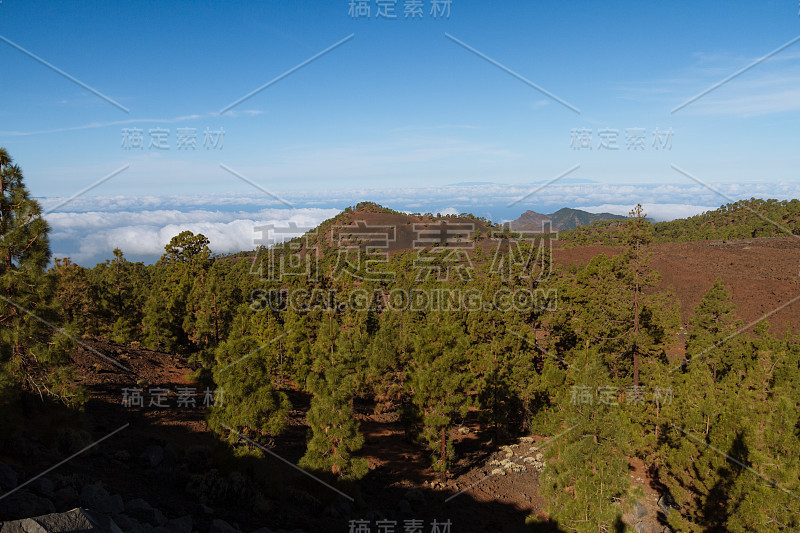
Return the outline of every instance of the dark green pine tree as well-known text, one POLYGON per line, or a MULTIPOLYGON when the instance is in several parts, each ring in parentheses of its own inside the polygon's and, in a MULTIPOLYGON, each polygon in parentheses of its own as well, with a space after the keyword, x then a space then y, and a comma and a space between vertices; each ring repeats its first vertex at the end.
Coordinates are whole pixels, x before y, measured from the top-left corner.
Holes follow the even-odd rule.
MULTIPOLYGON (((519 339, 518 335, 524 335, 527 329, 520 314, 512 309, 506 310, 493 309, 477 313, 468 313, 466 318, 467 332, 470 346, 468 353, 470 373, 475 379, 476 398, 484 420, 491 426, 495 443, 504 439, 512 433, 512 419, 518 406, 514 393, 512 358, 519 339)), ((489 302, 505 288, 497 275, 488 276, 482 280, 482 301, 489 302)))
POLYGON ((14 389, 59 399, 69 405, 76 406, 85 401, 85 392, 75 384, 73 372, 66 365, 71 344, 65 336, 60 334, 56 325, 59 320, 58 304, 55 299, 55 280, 44 271, 50 258, 48 235, 49 228, 41 213, 39 203, 30 197, 24 184, 22 170, 14 164, 5 149, 0 148, 0 384, 13 384, 15 388, 2 394, 6 398, 15 396, 14 389))
POLYGON ((217 261, 207 270, 201 268, 198 272, 187 300, 187 311, 189 318, 184 325, 190 341, 195 346, 200 349, 214 348, 226 337, 226 325, 231 322, 233 297, 231 283, 226 283, 225 274, 231 272, 223 270, 228 265, 228 261, 217 261))
POLYGON ((741 338, 736 338, 735 334, 741 328, 742 322, 736 317, 736 307, 732 302, 730 292, 726 290, 724 282, 721 278, 717 278, 696 309, 690 323, 691 327, 688 335, 686 352, 688 358, 701 358, 711 369, 714 381, 723 378, 731 368, 732 362, 732 353, 742 348, 738 345, 741 338))
POLYGON ((745 386, 742 380, 750 371, 753 379, 758 372, 753 363, 756 351, 746 340, 746 335, 731 337, 738 324, 730 297, 721 280, 717 280, 701 301, 690 321, 692 325, 687 344, 688 361, 680 373, 674 372, 674 403, 665 405, 663 414, 665 422, 661 454, 665 466, 659 468, 660 477, 680 507, 680 512, 670 513, 669 524, 683 531, 723 530, 731 509, 729 498, 731 489, 745 470, 726 458, 725 454, 745 464, 750 460, 744 422, 766 398, 745 386), (743 372, 727 372, 736 366, 743 372))
POLYGON ((279 351, 279 371, 278 382, 281 387, 287 386, 291 382, 300 387, 305 386, 310 371, 312 338, 308 315, 290 308, 282 312, 284 337, 277 342, 279 351))
POLYGON ((409 326, 407 322, 410 314, 392 310, 387 310, 380 314, 378 328, 367 351, 367 360, 366 377, 376 403, 376 409, 381 410, 404 400, 405 384, 407 377, 407 366, 409 361, 411 349, 408 338, 409 326))
POLYGON ((556 404, 560 411, 555 417, 564 421, 549 446, 545 449, 546 465, 541 482, 541 493, 549 503, 548 510, 551 518, 570 531, 586 532, 611 531, 627 508, 641 494, 631 489, 628 463, 624 451, 631 436, 631 423, 621 416, 617 405, 620 399, 620 389, 614 385, 598 351, 587 344, 571 358, 575 361, 569 368, 567 386, 559 392, 556 404))
POLYGON ((347 361, 338 359, 335 339, 339 336, 340 330, 332 313, 324 313, 311 352, 314 359, 313 370, 308 379, 307 387, 313 394, 310 408, 306 415, 306 420, 310 429, 306 452, 299 462, 300 467, 314 471, 328 473, 345 480, 361 479, 368 471, 367 460, 353 456, 363 445, 364 439, 359 430, 359 425, 353 416, 352 401, 355 383, 347 361))
POLYGON ((239 438, 235 432, 227 433, 228 428, 256 440, 277 435, 284 430, 291 405, 285 393, 276 390, 273 384, 274 376, 270 370, 269 357, 263 353, 271 347, 267 345, 260 345, 249 335, 242 337, 234 330, 230 339, 220 345, 216 351, 217 364, 213 369, 213 377, 217 393, 221 395, 221 403, 209 409, 207 419, 211 429, 221 435, 228 434, 229 439, 234 442, 239 438))
POLYGON ((142 330, 141 326, 144 307, 150 292, 150 272, 156 267, 146 267, 141 263, 130 263, 119 248, 114 248, 114 258, 98 264, 88 272, 89 277, 96 300, 96 309, 91 315, 90 334, 106 336, 115 342, 127 343, 141 340, 142 330))
POLYGON ((433 469, 445 475, 455 454, 449 431, 460 417, 466 416, 471 403, 468 393, 473 387, 473 378, 468 370, 468 353, 469 343, 463 320, 457 312, 432 312, 427 317, 427 322, 416 331, 413 356, 407 388, 414 404, 421 415, 423 426, 423 437, 431 450, 433 469))
POLYGON ((98 295, 95 287, 91 282, 87 270, 79 265, 72 263, 70 257, 60 259, 56 258, 50 272, 56 281, 56 299, 61 303, 61 315, 64 327, 72 331, 73 335, 94 334, 99 333, 96 318, 102 311, 98 305, 98 295))
POLYGON ((349 395, 339 387, 342 379, 346 379, 341 367, 336 366, 326 368, 325 373, 315 379, 311 387, 314 393, 309 410, 306 415, 306 421, 310 428, 306 451, 299 464, 302 468, 320 472, 326 472, 343 479, 359 479, 367 473, 368 467, 366 460, 352 455, 363 446, 364 439, 359 430, 359 424, 354 418, 349 395))
POLYGON ((633 386, 640 386, 641 358, 651 357, 659 352, 659 344, 663 344, 663 332, 659 331, 658 324, 651 320, 650 329, 643 324, 653 311, 647 307, 643 289, 654 284, 660 279, 660 275, 650 267, 648 247, 653 242, 653 228, 651 223, 646 220, 646 214, 641 205, 637 205, 630 213, 623 235, 623 244, 627 245, 625 251, 618 259, 622 260, 621 276, 630 296, 631 312, 631 322, 625 344, 625 352, 631 356, 633 386))
POLYGON ((189 333, 193 329, 195 318, 188 310, 189 296, 196 278, 209 268, 212 261, 207 238, 201 234, 195 235, 189 231, 184 231, 172 238, 165 248, 165 252, 156 264, 152 288, 145 307, 143 322, 146 333, 145 341, 150 348, 172 352, 187 352, 193 347, 189 333))
POLYGON ((141 323, 143 316, 143 311, 150 289, 148 274, 142 263, 131 263, 124 256, 123 251, 117 248, 113 252, 114 258, 96 266, 93 273, 107 323, 104 333, 116 342, 127 343, 140 340, 141 335, 141 323))
MULTIPOLYGON (((689 361, 686 371, 676 375, 672 383, 674 390, 674 401, 664 404, 660 414, 664 426, 661 438, 662 446, 660 453, 659 477, 681 509, 680 513, 671 511, 668 518, 671 526, 681 531, 706 531, 705 527, 713 524, 714 516, 708 516, 707 510, 716 506, 712 502, 712 491, 720 479, 719 475, 726 467, 725 457, 709 448, 709 444, 728 451, 720 437, 726 438, 725 431, 718 423, 724 399, 714 382, 709 366, 698 359, 689 361)), ((725 502, 717 502, 723 507, 725 502)), ((722 526, 716 522, 717 528, 722 526)))
POLYGON ((779 528, 788 531, 800 530, 800 446, 798 416, 800 405, 797 400, 800 384, 797 380, 786 381, 786 370, 796 373, 798 369, 799 337, 787 334, 781 341, 768 333, 768 324, 761 322, 753 329, 758 338, 752 339, 752 356, 735 361, 725 380, 727 390, 736 391, 736 397, 729 416, 735 428, 734 432, 739 438, 733 452, 740 454, 737 458, 752 469, 748 471, 729 461, 727 467, 729 474, 717 488, 717 492, 724 492, 726 496, 725 528, 732 532, 763 531, 779 528))

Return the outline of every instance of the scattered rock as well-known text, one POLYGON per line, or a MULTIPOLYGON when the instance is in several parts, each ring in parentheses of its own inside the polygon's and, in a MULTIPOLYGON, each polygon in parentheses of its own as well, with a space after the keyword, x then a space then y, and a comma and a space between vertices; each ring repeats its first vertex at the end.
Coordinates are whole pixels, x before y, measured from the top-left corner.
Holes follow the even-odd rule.
POLYGON ((643 521, 637 523, 634 527, 635 533, 660 533, 661 527, 655 524, 648 521, 643 521))
POLYGON ((343 496, 339 496, 333 503, 324 509, 324 514, 336 517, 343 517, 348 516, 352 513, 353 507, 351 501, 343 496))
POLYGON ((408 489, 404 494, 406 500, 412 504, 417 505, 425 505, 425 496, 423 492, 417 489, 408 489))
POLYGON ((55 486, 54 486, 53 482, 46 478, 41 477, 32 481, 29 486, 30 486, 32 490, 41 496, 51 499, 54 497, 55 486))
POLYGON ((3 491, 7 491, 17 487, 18 482, 18 477, 15 471, 11 467, 4 463, 0 462, 0 487, 3 491))
POLYGON ((148 446, 140 456, 140 461, 143 466, 147 467, 154 468, 161 464, 164 458, 164 449, 157 445, 153 444, 148 446))
POLYGON ((93 532, 100 533, 123 533, 113 520, 105 516, 82 509, 74 509, 66 513, 57 514, 53 513, 12 522, 7 522, 2 526, 3 531, 18 532, 74 532, 89 533, 93 532))
POLYGON ((219 519, 214 519, 209 529, 209 533, 239 533, 241 532, 223 520, 219 519))
POLYGON ((174 533, 191 533, 192 529, 193 521, 191 515, 184 515, 184 516, 174 519, 168 521, 166 525, 167 529, 174 533))
POLYGON ((170 441, 164 445, 163 450, 163 460, 165 464, 172 465, 176 464, 178 461, 178 453, 174 445, 170 441))
POLYGON ((647 508, 640 502, 636 502, 633 509, 633 515, 635 520, 640 520, 647 516, 648 512, 647 508))
POLYGON ((407 500, 403 499, 397 502, 397 506, 398 512, 404 515, 410 515, 412 511, 411 504, 407 500))
POLYGON ((142 499, 134 499, 125 503, 125 513, 139 521, 148 523, 155 526, 165 525, 166 521, 164 516, 159 510, 152 507, 149 503, 142 499))
POLYGON ((120 462, 125 463, 129 462, 131 458, 130 452, 126 450, 115 450, 111 457, 120 462))
POLYGON ((668 494, 663 494, 659 499, 657 503, 658 507, 668 516, 670 508, 677 508, 673 498, 668 494))
POLYGON ((65 512, 80 506, 80 497, 76 490, 71 487, 64 487, 55 492, 53 499, 56 510, 60 512, 65 512))
POLYGON ((83 486, 80 497, 81 504, 91 510, 97 511, 101 513, 110 514, 122 514, 125 507, 121 496, 117 495, 111 496, 101 485, 95 484, 83 486))
POLYGON ((16 458, 27 460, 31 459, 36 455, 36 451, 32 442, 27 438, 20 435, 17 435, 7 440, 5 444, 5 451, 10 455, 16 458))
POLYGON ((139 533, 142 529, 141 525, 134 519, 124 514, 118 514, 113 517, 114 522, 118 525, 121 530, 127 533, 139 533))
POLYGON ((329 516, 335 518, 341 518, 341 516, 338 511, 334 505, 328 505, 322 510, 322 514, 325 516, 329 516))
POLYGON ((56 445, 59 453, 70 455, 82 451, 84 456, 97 456, 100 452, 99 446, 90 446, 93 441, 90 434, 85 431, 81 431, 70 428, 63 428, 58 431, 56 438, 56 445))
POLYGON ((45 498, 40 497, 24 489, 13 493, 0 500, 0 519, 4 519, 15 520, 55 513, 55 507, 51 501, 45 498))

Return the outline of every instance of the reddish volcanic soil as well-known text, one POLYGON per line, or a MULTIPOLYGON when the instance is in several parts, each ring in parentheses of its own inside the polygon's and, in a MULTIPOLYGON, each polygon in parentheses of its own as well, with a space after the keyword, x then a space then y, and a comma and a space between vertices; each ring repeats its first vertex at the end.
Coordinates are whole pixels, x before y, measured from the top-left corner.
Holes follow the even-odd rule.
MULTIPOLYGON (((680 303, 682 317, 685 323, 715 279, 721 277, 731 293, 740 317, 747 325, 768 315, 772 333, 782 332, 788 327, 795 332, 800 330, 800 302, 790 303, 795 298, 800 299, 800 237, 780 238, 750 239, 726 242, 714 241, 657 244, 652 246, 652 264, 662 276, 662 281, 655 290, 673 289, 680 303)), ((561 265, 585 263, 600 252, 612 255, 619 252, 620 248, 608 246, 589 246, 573 248, 558 248, 554 250, 554 260, 561 265)))

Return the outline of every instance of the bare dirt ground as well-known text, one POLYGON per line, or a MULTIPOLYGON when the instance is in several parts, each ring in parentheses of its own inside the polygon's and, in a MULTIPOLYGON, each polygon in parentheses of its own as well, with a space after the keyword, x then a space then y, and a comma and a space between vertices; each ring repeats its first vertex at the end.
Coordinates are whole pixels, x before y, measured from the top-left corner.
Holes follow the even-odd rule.
MULTIPOLYGON (((773 333, 783 332, 787 327, 794 331, 800 330, 800 303, 788 304, 794 298, 800 297, 800 238, 794 237, 748 239, 725 242, 713 241, 656 244, 651 247, 652 266, 662 275, 662 281, 654 290, 673 289, 680 303, 682 319, 686 323, 694 309, 717 277, 721 277, 731 293, 740 317, 747 325, 767 315, 773 333)), ((620 247, 602 246, 589 246, 573 248, 555 248, 554 253, 555 263, 565 265, 587 263, 591 258, 601 253, 612 255, 620 252, 620 247)))
MULTIPOLYGON (((73 351, 73 362, 90 396, 80 421, 70 421, 73 427, 85 431, 87 444, 123 427, 114 435, 57 468, 49 477, 73 480, 80 494, 80 486, 97 483, 126 501, 141 497, 170 519, 190 514, 194 519, 192 530, 206 532, 217 517, 243 531, 252 531, 265 526, 274 531, 350 531, 349 520, 368 520, 374 529, 379 519, 396 520, 399 532, 405 520, 421 520, 429 532, 434 520, 440 523, 451 520, 451 531, 521 531, 531 503, 515 499, 521 482, 511 484, 481 483, 449 502, 444 500, 473 482, 477 471, 470 463, 490 453, 489 437, 478 432, 478 425, 472 422, 469 433, 454 431, 461 474, 438 484, 439 478, 430 468, 430 459, 424 447, 405 438, 403 427, 396 412, 374 413, 374 405, 356 403, 355 412, 366 440, 360 455, 368 460, 371 469, 356 491, 351 487, 339 487, 355 499, 351 502, 278 460, 278 456, 295 465, 304 452, 307 429, 304 418, 309 404, 308 396, 296 390, 286 390, 293 405, 287 431, 270 443, 271 461, 269 501, 268 509, 261 513, 234 501, 218 503, 206 502, 186 489, 193 475, 202 475, 233 462, 228 445, 219 443, 206 426, 201 387, 187 380, 188 365, 178 356, 96 340, 83 340, 92 350, 80 345, 73 351), (176 408, 178 387, 198 388, 197 406, 176 408), (144 407, 124 407, 124 389, 143 388, 144 407), (152 397, 146 391, 158 388, 169 390, 165 409, 147 405, 152 397), (147 453, 154 445, 163 450, 164 459, 157 467, 146 463, 147 453), (131 372, 123 372, 96 351, 126 366, 131 372)), ((0 459, 31 477, 64 459, 66 452, 34 444, 35 453, 0 455, 0 459)), ((39 412, 26 421, 27 437, 36 443, 56 442, 64 421, 54 424, 49 414, 39 412)), ((70 509, 81 502, 73 500, 67 505, 70 509)), ((527 493, 536 494, 532 484, 527 493)), ((13 519, 21 517, 4 516, 0 519, 13 519)))

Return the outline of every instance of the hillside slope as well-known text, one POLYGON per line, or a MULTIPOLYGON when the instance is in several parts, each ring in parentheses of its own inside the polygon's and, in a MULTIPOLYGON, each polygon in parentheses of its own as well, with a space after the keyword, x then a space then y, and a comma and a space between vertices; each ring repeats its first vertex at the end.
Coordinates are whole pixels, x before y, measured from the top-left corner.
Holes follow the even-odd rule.
POLYGON ((550 214, 543 214, 529 210, 525 212, 517 219, 509 223, 511 230, 541 230, 543 223, 549 221, 553 230, 573 230, 581 226, 587 225, 597 221, 608 221, 612 220, 625 219, 625 216, 608 213, 591 213, 577 209, 567 208, 566 207, 550 214))

